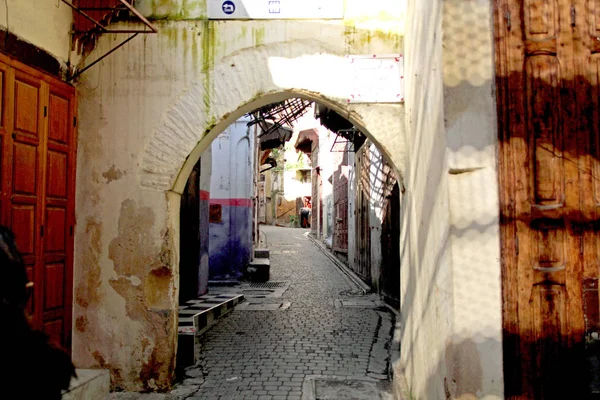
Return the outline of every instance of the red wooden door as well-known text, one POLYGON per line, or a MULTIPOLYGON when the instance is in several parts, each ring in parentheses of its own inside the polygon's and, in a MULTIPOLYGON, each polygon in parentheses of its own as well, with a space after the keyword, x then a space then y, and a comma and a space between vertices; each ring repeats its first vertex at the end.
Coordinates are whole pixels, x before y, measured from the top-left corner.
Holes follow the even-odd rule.
POLYGON ((7 65, 0 63, 0 221, 7 221, 11 211, 10 204, 10 175, 6 172, 11 170, 12 161, 10 157, 12 153, 10 149, 11 143, 10 139, 12 131, 12 105, 13 99, 12 86, 9 91, 9 82, 12 82, 12 71, 7 65))
POLYGON ((596 127, 590 119, 597 110, 597 91, 595 105, 589 98, 593 93, 594 58, 584 43, 593 35, 586 25, 590 21, 600 21, 600 14, 586 0, 502 0, 497 3, 496 16, 497 73, 500 144, 501 225, 505 388, 507 398, 538 399, 563 398, 587 398, 593 390, 594 372, 585 338, 586 331, 598 334, 598 297, 597 284, 599 264, 598 239, 598 203, 595 191, 598 175, 594 169, 598 160, 596 127))
POLYGON ((45 164, 45 182, 43 223, 44 229, 42 257, 44 275, 43 279, 44 285, 42 320, 44 331, 68 348, 70 347, 70 341, 72 306, 73 247, 75 162, 74 112, 75 108, 72 88, 53 85, 50 89, 48 107, 48 122, 45 164))
POLYGON ((14 78, 12 89, 14 93, 11 112, 12 119, 11 150, 11 164, 8 178, 10 182, 10 211, 8 216, 7 225, 13 230, 18 248, 22 255, 30 278, 34 283, 33 293, 30 303, 30 311, 32 315, 32 320, 35 326, 41 326, 41 311, 43 295, 43 273, 41 254, 41 234, 43 175, 43 170, 44 104, 44 91, 41 80, 31 76, 19 70, 13 70, 14 78))
POLYGON ((30 278, 34 285, 33 294, 27 309, 33 326, 48 333, 53 341, 69 350, 71 333, 72 297, 73 241, 76 151, 75 122, 75 88, 0 55, 0 89, 1 93, 0 140, 0 222, 14 231, 18 249, 22 255, 30 278))

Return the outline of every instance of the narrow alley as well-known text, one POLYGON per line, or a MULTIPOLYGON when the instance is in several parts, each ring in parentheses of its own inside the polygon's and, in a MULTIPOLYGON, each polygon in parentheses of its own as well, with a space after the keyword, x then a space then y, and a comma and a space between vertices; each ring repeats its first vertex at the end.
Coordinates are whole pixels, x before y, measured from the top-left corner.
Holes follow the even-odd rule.
POLYGON ((0 340, 12 356, 0 356, 10 374, 0 374, 0 385, 9 390, 28 388, 43 395, 0 394, 0 398, 81 400, 318 399, 443 400, 452 399, 519 400, 600 398, 600 1, 430 0, 5 0, 0 8, 0 240, 0 268, 0 312, 8 339, 0 340), (57 385, 18 384, 12 375, 28 380, 39 373, 57 385), (45 352, 28 336, 43 338, 45 352))
POLYGON ((271 282, 284 282, 285 292, 279 291, 263 297, 246 295, 246 301, 238 306, 200 339, 200 359, 196 366, 186 370, 186 380, 172 392, 173 398, 194 400, 199 399, 322 399, 345 398, 370 399, 377 398, 373 382, 377 382, 381 398, 387 398, 389 355, 388 350, 393 324, 392 314, 373 295, 359 296, 359 288, 327 258, 307 236, 307 232, 302 229, 262 226, 261 231, 271 254, 271 282), (317 384, 311 384, 311 377, 351 377, 352 396, 344 383, 337 384, 329 380, 317 380, 317 384), (371 382, 360 382, 369 377, 371 382))

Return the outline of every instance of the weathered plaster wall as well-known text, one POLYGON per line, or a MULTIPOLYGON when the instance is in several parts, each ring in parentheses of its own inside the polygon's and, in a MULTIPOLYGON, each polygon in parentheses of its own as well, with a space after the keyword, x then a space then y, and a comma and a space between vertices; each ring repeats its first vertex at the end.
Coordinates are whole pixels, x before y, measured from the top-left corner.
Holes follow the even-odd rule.
POLYGON ((326 128, 322 126, 318 126, 319 136, 319 150, 318 165, 320 169, 320 173, 322 185, 321 184, 320 196, 323 206, 322 227, 321 232, 322 236, 321 239, 330 247, 332 246, 333 224, 333 186, 329 179, 333 174, 334 170, 333 155, 330 150, 335 136, 326 128))
MULTIPOLYGON (((155 22, 161 33, 137 38, 82 76, 79 84, 79 133, 75 287, 73 357, 80 367, 106 367, 111 369, 113 386, 130 390, 167 389, 172 378, 175 350, 178 271, 179 197, 191 168, 216 136, 239 117, 257 107, 292 96, 304 96, 325 103, 368 131, 395 166, 403 165, 404 151, 402 128, 397 122, 402 114, 401 105, 347 105, 345 101, 344 57, 346 53, 392 53, 401 51, 400 23, 385 12, 386 18, 380 24, 373 18, 359 21, 277 21, 221 22, 207 21, 155 22)), ((101 37, 94 54, 101 54, 112 47, 114 38, 101 37)))
POLYGON ((72 11, 68 6, 60 1, 18 0, 5 0, 0 7, 0 29, 7 30, 34 45, 45 50, 56 57, 60 62, 64 63, 68 60, 71 46, 70 33, 72 20, 72 11))
POLYGON ((451 340, 453 329, 453 315, 452 272, 449 237, 448 169, 444 123, 443 101, 441 24, 442 20, 442 0, 427 1, 409 0, 407 11, 405 73, 406 79, 406 121, 408 154, 405 177, 405 191, 401 197, 401 359, 412 396, 417 399, 445 399, 444 380, 448 375, 445 359, 446 347, 451 340))
POLYGON ((413 396, 418 399, 451 398, 463 399, 478 398, 494 399, 503 397, 500 283, 496 157, 495 150, 496 137, 493 89, 493 66, 491 22, 491 6, 489 0, 458 0, 421 2, 409 1, 406 34, 406 72, 407 80, 406 117, 408 159, 405 177, 406 192, 402 196, 401 218, 402 222, 401 302, 402 324, 402 346, 401 363, 413 396))
POLYGON ((495 103, 492 17, 492 5, 490 0, 446 0, 443 4, 442 40, 443 48, 444 109, 449 173, 448 180, 450 215, 450 240, 452 248, 454 311, 454 334, 446 355, 447 372, 452 380, 449 391, 457 398, 473 395, 489 398, 503 398, 502 334, 498 184, 496 164, 497 132, 495 103))

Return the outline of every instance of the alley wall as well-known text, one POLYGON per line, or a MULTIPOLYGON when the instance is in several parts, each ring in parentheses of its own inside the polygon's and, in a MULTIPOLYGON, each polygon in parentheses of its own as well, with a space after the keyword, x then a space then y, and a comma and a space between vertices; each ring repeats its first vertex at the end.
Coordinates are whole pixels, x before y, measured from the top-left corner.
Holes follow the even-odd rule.
POLYGON ((401 234, 402 258, 401 264, 402 364, 411 395, 420 399, 465 398, 503 399, 500 299, 497 185, 495 146, 496 138, 493 93, 493 71, 491 5, 489 1, 450 0, 424 2, 410 0, 407 12, 405 75, 411 77, 406 86, 406 120, 408 156, 401 210, 402 230, 401 234))
POLYGON ((443 52, 444 120, 447 140, 448 180, 450 220, 450 241, 452 248, 454 312, 454 335, 446 356, 450 375, 457 383, 449 388, 458 397, 472 393, 490 398, 503 398, 504 388, 502 354, 502 313, 497 156, 498 138, 497 133, 493 28, 492 24, 493 6, 490 0, 452 0, 443 2, 443 52))

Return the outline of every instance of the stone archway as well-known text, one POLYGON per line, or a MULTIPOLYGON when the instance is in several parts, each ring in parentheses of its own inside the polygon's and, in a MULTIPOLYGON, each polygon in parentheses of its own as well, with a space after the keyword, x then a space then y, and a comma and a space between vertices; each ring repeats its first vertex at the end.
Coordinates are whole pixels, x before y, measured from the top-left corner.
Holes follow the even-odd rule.
MULTIPOLYGON (((145 125, 141 115, 135 117, 124 131, 133 147, 123 162, 128 168, 113 165, 103 173, 97 171, 101 162, 92 158, 99 157, 105 164, 112 161, 110 151, 119 152, 119 125, 107 130, 108 138, 101 136, 93 124, 103 118, 93 115, 94 107, 103 107, 93 102, 95 94, 90 94, 88 115, 89 121, 81 117, 80 138, 82 152, 79 170, 84 180, 78 202, 78 229, 76 237, 76 253, 73 356, 78 366, 110 368, 113 387, 128 390, 165 390, 173 378, 177 337, 177 308, 179 272, 179 212, 180 196, 190 171, 202 152, 218 134, 239 117, 260 106, 292 97, 301 97, 322 103, 333 109, 362 129, 379 148, 401 178, 404 164, 403 106, 391 104, 350 105, 344 97, 343 55, 329 52, 327 45, 314 41, 292 41, 243 49, 223 58, 205 70, 171 102, 149 132, 139 129, 135 124, 145 125)), ((153 107, 149 100, 139 97, 137 107, 153 107)), ((151 90, 155 83, 148 80, 146 90, 151 90)), ((112 113, 117 115, 120 111, 115 103, 112 113)))
POLYGON ((400 177, 405 159, 405 142, 403 133, 402 106, 393 104, 349 104, 344 96, 348 77, 346 71, 347 63, 343 56, 328 54, 326 48, 304 43, 287 43, 246 49, 225 58, 206 73, 204 77, 188 90, 172 105, 155 131, 142 156, 140 178, 142 186, 163 190, 171 189, 180 193, 193 166, 201 154, 218 134, 242 115, 267 104, 295 97, 302 97, 328 106, 364 130, 371 140, 379 146, 400 177))

